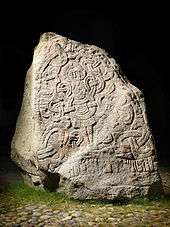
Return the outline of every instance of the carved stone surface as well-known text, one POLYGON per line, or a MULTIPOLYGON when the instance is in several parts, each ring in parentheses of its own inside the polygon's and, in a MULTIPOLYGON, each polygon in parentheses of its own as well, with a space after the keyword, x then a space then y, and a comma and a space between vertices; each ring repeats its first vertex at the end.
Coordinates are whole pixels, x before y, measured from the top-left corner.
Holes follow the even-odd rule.
POLYGON ((130 197, 141 195, 146 195, 161 191, 162 189, 155 152, 155 148, 153 138, 147 122, 143 95, 140 90, 133 86, 122 74, 114 59, 109 57, 105 51, 95 46, 80 43, 52 33, 46 33, 41 36, 40 42, 35 50, 32 65, 27 73, 23 103, 17 123, 16 130, 12 143, 12 158, 22 169, 25 177, 31 184, 38 185, 48 188, 52 181, 53 189, 56 187, 58 191, 63 191, 76 198, 83 199, 99 198, 102 199, 112 199, 119 196, 130 197))

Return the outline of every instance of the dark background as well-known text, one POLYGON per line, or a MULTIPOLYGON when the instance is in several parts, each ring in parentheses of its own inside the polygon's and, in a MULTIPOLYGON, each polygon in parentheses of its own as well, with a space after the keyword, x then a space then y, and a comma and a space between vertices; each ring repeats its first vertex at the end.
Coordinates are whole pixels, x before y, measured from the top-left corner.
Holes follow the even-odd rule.
POLYGON ((61 8, 53 12, 40 15, 28 13, 16 14, 18 13, 4 15, 1 19, 0 26, 1 33, 0 38, 0 66, 1 70, 0 75, 0 154, 9 156, 10 152, 10 144, 15 128, 16 121, 21 105, 26 72, 31 64, 34 47, 37 45, 40 35, 44 32, 51 31, 75 40, 86 43, 96 45, 103 48, 113 56, 120 65, 127 78, 144 93, 149 122, 151 128, 155 139, 159 161, 168 163, 170 161, 169 140, 170 115, 169 106, 169 88, 168 84, 169 74, 167 68, 169 67, 168 44, 167 34, 169 33, 169 25, 166 12, 152 8, 147 11, 147 6, 142 9, 137 7, 134 9, 123 12, 114 8, 101 10, 95 9, 66 9, 61 8))

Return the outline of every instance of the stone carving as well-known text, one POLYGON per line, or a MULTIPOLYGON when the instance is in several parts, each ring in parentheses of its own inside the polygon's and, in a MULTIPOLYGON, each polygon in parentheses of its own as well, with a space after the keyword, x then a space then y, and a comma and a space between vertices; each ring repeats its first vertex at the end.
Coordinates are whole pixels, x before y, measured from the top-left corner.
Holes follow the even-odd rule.
POLYGON ((33 184, 43 186, 43 184, 50 174, 57 175, 57 191, 64 191, 76 198, 84 199, 97 198, 111 199, 121 196, 130 197, 158 192, 162 190, 157 161, 155 154, 155 147, 151 132, 148 126, 145 110, 143 94, 126 79, 122 74, 119 67, 113 58, 108 57, 108 54, 103 50, 95 46, 80 43, 52 33, 44 33, 41 38, 39 45, 35 48, 33 62, 27 74, 24 97, 20 114, 17 123, 16 131, 12 143, 12 158, 23 170, 33 184))

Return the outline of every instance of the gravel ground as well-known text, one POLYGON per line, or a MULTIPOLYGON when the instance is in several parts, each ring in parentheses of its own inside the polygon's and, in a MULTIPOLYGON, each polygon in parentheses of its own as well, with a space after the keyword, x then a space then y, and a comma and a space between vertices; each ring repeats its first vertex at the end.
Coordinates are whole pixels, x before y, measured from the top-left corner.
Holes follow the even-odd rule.
MULTIPOLYGON (((80 226, 85 227, 92 226, 96 226, 100 227, 105 226, 111 227, 112 226, 129 226, 129 225, 138 227, 143 226, 170 226, 170 207, 151 207, 136 205, 129 204, 121 206, 115 206, 111 204, 106 204, 100 205, 90 204, 88 209, 82 205, 80 205, 77 207, 69 205, 66 206, 50 207, 44 204, 37 204, 31 203, 7 210, 6 211, 4 202, 0 200, 0 226, 4 227, 6 226, 15 227, 19 226, 28 227, 41 226, 45 227, 70 226, 80 226)), ((0 189, 3 189, 4 185, 10 182, 17 181, 21 179, 19 174, 17 171, 15 166, 9 161, 4 161, 0 168, 0 176, 1 184, 0 189)), ((165 169, 161 171, 161 175, 163 182, 165 193, 170 195, 170 171, 165 169)))

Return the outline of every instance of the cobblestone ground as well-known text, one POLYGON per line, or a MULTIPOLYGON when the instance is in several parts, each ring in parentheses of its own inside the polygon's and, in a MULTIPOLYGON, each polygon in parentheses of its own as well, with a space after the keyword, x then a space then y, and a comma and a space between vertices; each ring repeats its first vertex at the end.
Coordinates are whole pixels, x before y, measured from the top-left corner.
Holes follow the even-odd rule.
MULTIPOLYGON (((154 206, 140 205, 135 205, 129 204, 120 206, 111 204, 89 204, 88 206, 84 203, 76 204, 76 206, 68 203, 64 204, 59 204, 55 207, 51 207, 46 204, 29 203, 21 206, 21 205, 16 208, 12 207, 6 209, 6 204, 2 201, 0 201, 0 226, 3 227, 9 226, 14 227, 20 226, 27 227, 41 226, 45 227, 72 226, 83 226, 81 227, 96 226, 100 227, 104 226, 108 227, 115 226, 123 227, 124 226, 134 226, 138 227, 143 226, 161 226, 170 226, 170 207, 166 206, 161 207, 158 203, 154 208, 154 206)), ((166 193, 170 193, 170 172, 165 171, 162 173, 162 177, 166 193)), ((12 181, 15 176, 8 174, 6 181, 12 181)), ((3 174, 0 174, 1 179, 3 174)))
POLYGON ((27 204, 27 205, 19 207, 16 209, 12 209, 9 211, 4 213, 1 210, 0 219, 0 226, 24 226, 22 227, 44 226, 48 227, 53 226, 111 226, 155 226, 170 226, 170 219, 169 221, 170 214, 170 209, 158 210, 140 210, 132 208, 128 204, 126 208, 117 208, 111 205, 106 205, 102 207, 98 207, 92 212, 84 211, 83 208, 75 209, 69 209, 65 210, 61 209, 54 209, 50 208, 45 205, 31 204, 27 204), (124 209, 128 210, 125 215, 124 209))

